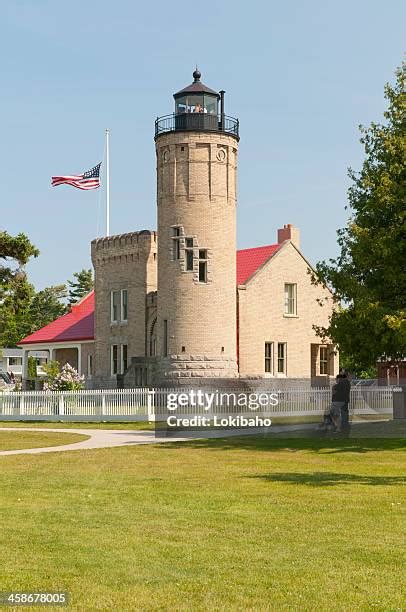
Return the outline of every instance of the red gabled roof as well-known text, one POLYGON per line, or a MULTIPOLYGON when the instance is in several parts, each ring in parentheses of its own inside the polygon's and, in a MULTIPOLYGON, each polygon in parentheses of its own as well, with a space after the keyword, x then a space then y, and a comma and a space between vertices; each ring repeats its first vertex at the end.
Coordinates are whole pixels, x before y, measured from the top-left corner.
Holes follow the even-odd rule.
MULTIPOLYGON (((94 340, 94 291, 92 291, 78 303, 72 306, 71 311, 20 341, 19 345, 42 343, 65 342, 77 342, 87 340, 94 340)), ((237 285, 241 285, 247 282, 252 276, 278 249, 281 245, 275 244, 266 246, 247 249, 237 251, 237 285)))
POLYGON ((245 284, 254 273, 276 252, 281 245, 279 244, 274 244, 260 247, 245 249, 237 251, 237 285, 245 284))
POLYGON ((64 315, 20 341, 19 345, 38 343, 64 342, 90 340, 94 340, 94 290, 87 295, 81 301, 73 305, 70 312, 64 315))

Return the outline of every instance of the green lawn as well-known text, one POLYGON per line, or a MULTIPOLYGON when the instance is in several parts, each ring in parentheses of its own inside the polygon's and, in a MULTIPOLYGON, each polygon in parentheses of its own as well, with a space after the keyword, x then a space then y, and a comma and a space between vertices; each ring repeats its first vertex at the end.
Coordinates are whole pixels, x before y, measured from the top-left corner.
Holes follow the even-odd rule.
POLYGON ((88 438, 88 436, 72 433, 57 433, 22 431, 0 431, 0 451, 42 447, 48 447, 74 443, 82 441, 88 438))
POLYGON ((119 422, 115 421, 111 422, 82 422, 78 421, 74 422, 70 421, 58 421, 54 422, 38 421, 0 421, 0 431, 2 427, 25 428, 34 427, 52 429, 58 428, 69 429, 100 429, 123 430, 154 430, 155 428, 154 423, 149 423, 145 421, 119 422))
POLYGON ((71 607, 76 610, 330 610, 405 610, 404 588, 406 504, 406 441, 397 439, 291 440, 246 437, 238 439, 216 440, 37 455, 0 457, 0 488, 3 498, 0 507, 0 590, 65 589, 71 592, 71 607))

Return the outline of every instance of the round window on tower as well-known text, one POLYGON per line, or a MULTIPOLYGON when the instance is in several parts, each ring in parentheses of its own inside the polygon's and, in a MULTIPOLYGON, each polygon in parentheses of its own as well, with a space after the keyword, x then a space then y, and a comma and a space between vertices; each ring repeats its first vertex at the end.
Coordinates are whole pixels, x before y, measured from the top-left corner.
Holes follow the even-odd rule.
POLYGON ((226 152, 224 149, 220 148, 221 149, 218 149, 216 157, 219 162, 224 162, 226 158, 226 152))

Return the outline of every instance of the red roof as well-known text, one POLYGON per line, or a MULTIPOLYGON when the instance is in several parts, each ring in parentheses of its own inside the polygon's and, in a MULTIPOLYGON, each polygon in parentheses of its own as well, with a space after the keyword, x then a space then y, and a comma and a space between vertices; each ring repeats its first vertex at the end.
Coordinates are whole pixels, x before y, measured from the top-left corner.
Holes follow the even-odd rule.
MULTIPOLYGON (((92 291, 78 303, 72 306, 71 311, 20 341, 19 345, 39 343, 66 342, 77 342, 87 340, 94 340, 94 291, 92 291)), ((247 282, 252 276, 279 248, 279 244, 241 250, 237 251, 237 285, 241 285, 247 282)))
POLYGON ((245 284, 254 273, 276 252, 281 245, 279 244, 274 244, 266 246, 247 249, 237 251, 237 285, 245 284))
POLYGON ((63 342, 90 340, 94 340, 94 290, 87 295, 81 301, 71 307, 71 311, 64 315, 20 341, 20 345, 36 343, 63 342))

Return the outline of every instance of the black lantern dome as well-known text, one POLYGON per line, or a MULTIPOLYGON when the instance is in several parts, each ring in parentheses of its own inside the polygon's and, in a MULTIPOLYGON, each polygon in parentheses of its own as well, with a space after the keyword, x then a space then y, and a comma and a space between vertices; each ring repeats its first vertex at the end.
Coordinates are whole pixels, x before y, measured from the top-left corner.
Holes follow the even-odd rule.
POLYGON ((224 91, 217 92, 207 86, 201 82, 201 72, 196 68, 193 74, 193 82, 173 95, 175 103, 174 115, 170 116, 161 117, 156 120, 155 138, 162 133, 170 131, 224 131, 238 138, 238 120, 230 117, 226 117, 224 113, 224 91))
POLYGON ((208 87, 200 81, 201 74, 197 67, 193 74, 194 81, 185 88, 174 94, 175 106, 175 115, 187 113, 198 113, 218 116, 218 103, 220 99, 220 94, 208 87))

